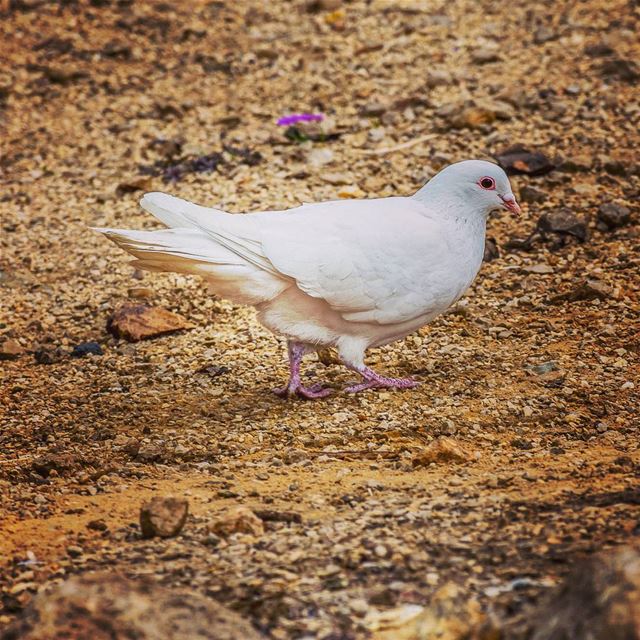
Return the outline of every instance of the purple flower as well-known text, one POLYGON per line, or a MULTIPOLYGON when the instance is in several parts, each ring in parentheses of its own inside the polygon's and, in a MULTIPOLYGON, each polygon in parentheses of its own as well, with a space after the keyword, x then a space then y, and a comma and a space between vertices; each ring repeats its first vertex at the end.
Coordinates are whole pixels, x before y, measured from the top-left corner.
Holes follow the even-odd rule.
POLYGON ((302 113, 298 114, 293 114, 286 116, 282 117, 277 120, 277 125, 282 126, 288 126, 293 125, 299 122, 321 122, 324 118, 324 114, 318 113, 302 113))

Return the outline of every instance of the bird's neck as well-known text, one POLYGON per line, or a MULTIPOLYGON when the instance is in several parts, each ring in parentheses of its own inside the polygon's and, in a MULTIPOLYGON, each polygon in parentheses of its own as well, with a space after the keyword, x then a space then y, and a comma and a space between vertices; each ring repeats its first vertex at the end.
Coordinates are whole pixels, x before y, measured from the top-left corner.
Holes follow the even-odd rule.
POLYGON ((436 184, 431 181, 412 196, 425 207, 426 214, 438 219, 446 219, 464 225, 468 225, 480 229, 484 232, 486 225, 487 212, 474 207, 465 194, 454 192, 449 186, 436 184))

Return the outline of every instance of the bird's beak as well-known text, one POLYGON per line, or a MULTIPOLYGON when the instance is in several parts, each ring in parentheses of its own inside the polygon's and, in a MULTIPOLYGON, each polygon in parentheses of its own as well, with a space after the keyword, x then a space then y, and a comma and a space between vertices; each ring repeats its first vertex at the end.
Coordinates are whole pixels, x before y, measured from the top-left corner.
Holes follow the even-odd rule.
POLYGON ((504 208, 516 214, 521 214, 521 209, 512 193, 508 193, 500 196, 504 208))

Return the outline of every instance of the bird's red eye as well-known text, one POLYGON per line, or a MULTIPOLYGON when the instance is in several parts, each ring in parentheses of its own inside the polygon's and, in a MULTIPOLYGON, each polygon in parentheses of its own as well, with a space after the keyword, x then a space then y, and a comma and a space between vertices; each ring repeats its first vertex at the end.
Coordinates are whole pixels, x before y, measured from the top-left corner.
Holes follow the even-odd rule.
POLYGON ((493 178, 489 177, 484 177, 480 179, 478 183, 482 188, 487 190, 491 190, 495 189, 496 185, 495 181, 493 178))

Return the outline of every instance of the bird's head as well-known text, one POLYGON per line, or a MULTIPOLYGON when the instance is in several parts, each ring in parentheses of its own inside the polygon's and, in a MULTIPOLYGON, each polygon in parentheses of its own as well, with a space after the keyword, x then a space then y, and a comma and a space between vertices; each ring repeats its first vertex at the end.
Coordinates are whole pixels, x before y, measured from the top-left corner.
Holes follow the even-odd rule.
POLYGON ((426 186, 431 189, 436 189, 443 194, 448 194, 463 200, 482 212, 486 216, 493 211, 499 209, 504 209, 520 215, 521 211, 512 191, 508 178, 504 170, 497 165, 490 162, 478 160, 468 160, 449 165, 438 173, 426 186))

